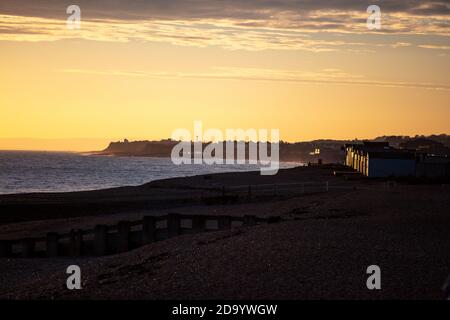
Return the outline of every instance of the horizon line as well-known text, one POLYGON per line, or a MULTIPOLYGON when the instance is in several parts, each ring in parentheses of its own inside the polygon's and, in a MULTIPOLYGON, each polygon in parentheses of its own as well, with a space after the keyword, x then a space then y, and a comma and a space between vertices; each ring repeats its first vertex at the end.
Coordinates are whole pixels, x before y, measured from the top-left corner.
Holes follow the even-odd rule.
MULTIPOLYGON (((109 141, 109 144, 99 150, 74 149, 54 148, 47 149, 38 147, 36 148, 16 147, 18 148, 10 147, 4 148, 0 147, 0 151, 5 152, 56 152, 79 153, 90 153, 102 151, 108 147, 110 143, 124 143, 125 139, 129 141, 129 143, 138 142, 156 142, 167 141, 180 142, 184 140, 173 140, 170 138, 162 138, 158 140, 141 139, 131 140, 127 138, 115 140, 107 138, 0 138, 0 141, 11 140, 32 140, 36 141, 55 140, 59 141, 70 140, 102 140, 109 141)), ((448 133, 434 133, 430 134, 403 135, 387 134, 381 135, 371 138, 359 138, 361 137, 336 139, 337 138, 322 138, 303 140, 299 140, 291 141, 280 139, 278 143, 287 143, 291 144, 300 143, 306 143, 310 142, 331 140, 332 141, 368 141, 383 137, 404 137, 413 138, 420 137, 443 136, 450 136, 448 133)), ((222 140, 215 143, 223 143, 231 140, 222 140)), ((246 142, 260 143, 262 141, 243 141, 246 142)), ((202 141, 202 143, 214 143, 211 141, 202 141)), ((241 140, 232 140, 234 142, 242 142, 241 140)), ((193 143, 197 141, 191 140, 189 142, 193 143)), ((270 143, 272 142, 268 141, 266 142, 270 143)))

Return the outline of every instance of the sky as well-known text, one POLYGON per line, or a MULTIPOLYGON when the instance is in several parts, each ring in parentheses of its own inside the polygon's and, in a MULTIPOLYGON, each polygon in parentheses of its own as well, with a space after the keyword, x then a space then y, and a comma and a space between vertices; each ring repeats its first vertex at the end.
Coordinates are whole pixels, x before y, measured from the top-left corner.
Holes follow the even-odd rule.
POLYGON ((193 130, 194 121, 201 120, 204 128, 279 129, 281 140, 294 142, 325 138, 341 139, 370 138, 383 135, 450 134, 450 4, 446 1, 411 1, 311 0, 185 0, 123 1, 70 0, 1 0, 0 8, 0 149, 59 150, 86 151, 103 149, 109 141, 169 138, 174 130, 181 128, 193 130), (381 29, 367 28, 367 6, 377 4, 381 10, 381 29), (81 10, 80 29, 67 29, 67 6, 77 4, 81 10))

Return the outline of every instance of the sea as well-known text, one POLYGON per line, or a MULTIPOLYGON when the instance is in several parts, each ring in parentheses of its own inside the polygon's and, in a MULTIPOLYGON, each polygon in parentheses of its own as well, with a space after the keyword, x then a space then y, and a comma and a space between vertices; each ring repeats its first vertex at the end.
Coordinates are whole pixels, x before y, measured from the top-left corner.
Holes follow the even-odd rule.
MULTIPOLYGON (((137 186, 151 181, 169 178, 228 172, 251 171, 259 171, 259 166, 247 164, 239 165, 208 165, 204 164, 188 165, 174 165, 170 158, 104 156, 67 152, 19 151, 0 151, 0 194, 32 193, 39 192, 59 192, 82 191, 116 187, 125 186, 137 186)), ((302 165, 299 163, 280 163, 280 168, 287 168, 302 165)))

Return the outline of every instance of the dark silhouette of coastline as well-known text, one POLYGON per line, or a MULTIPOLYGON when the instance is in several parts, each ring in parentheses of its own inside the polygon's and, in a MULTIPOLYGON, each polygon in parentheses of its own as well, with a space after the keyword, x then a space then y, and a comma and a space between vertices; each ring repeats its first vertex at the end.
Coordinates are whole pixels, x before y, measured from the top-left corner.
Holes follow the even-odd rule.
MULTIPOLYGON (((325 139, 305 142, 298 142, 292 143, 280 141, 279 146, 279 153, 280 161, 287 161, 308 163, 309 162, 316 162, 319 158, 325 163, 339 163, 342 161, 343 153, 341 149, 342 145, 352 143, 357 143, 359 140, 342 140, 325 139), (320 153, 315 152, 320 149, 320 153)), ((129 141, 125 139, 125 141, 111 142, 108 147, 101 151, 91 153, 98 155, 131 156, 164 157, 170 157, 172 149, 179 142, 168 139, 157 141, 129 141)), ((435 153, 450 154, 450 136, 445 134, 440 135, 422 136, 416 135, 415 137, 403 136, 383 136, 368 140, 378 142, 383 141, 387 142, 394 147, 403 148, 429 148, 429 151, 435 153)), ((252 142, 246 144, 246 151, 248 155, 249 144, 256 144, 252 142)), ((203 143, 204 148, 210 143, 203 143)), ((224 149, 224 156, 226 156, 225 147, 224 149)))

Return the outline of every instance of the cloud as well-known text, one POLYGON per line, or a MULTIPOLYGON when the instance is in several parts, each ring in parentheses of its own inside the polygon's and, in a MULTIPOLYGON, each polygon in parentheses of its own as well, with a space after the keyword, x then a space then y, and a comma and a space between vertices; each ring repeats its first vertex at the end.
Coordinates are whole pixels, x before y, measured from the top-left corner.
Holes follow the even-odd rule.
POLYGON ((411 43, 403 42, 396 42, 396 43, 389 45, 393 48, 395 48, 408 47, 412 45, 411 43))
MULTIPOLYGON (((266 20, 277 15, 283 14, 308 16, 312 12, 334 11, 339 12, 363 12, 372 3, 359 0, 225 0, 138 0, 131 1, 127 0, 78 0, 74 3, 68 0, 2 0, 0 4, 0 13, 12 15, 16 15, 55 18, 59 19, 65 17, 65 8, 71 4, 76 4, 81 7, 86 18, 93 19, 112 19, 131 20, 154 19, 189 19, 193 18, 222 19, 222 18, 252 20, 266 20)), ((450 14, 450 6, 447 1, 433 0, 378 0, 376 4, 380 6, 383 12, 390 13, 399 13, 415 15, 428 15, 445 16, 450 14)))
POLYGON ((54 41, 66 39, 84 39, 98 41, 129 42, 135 40, 147 42, 161 42, 175 45, 200 47, 215 46, 231 50, 247 50, 254 51, 271 49, 276 50, 301 50, 313 52, 323 52, 344 51, 357 54, 366 53, 373 53, 377 47, 384 47, 397 48, 409 46, 408 42, 377 43, 360 41, 349 41, 337 36, 316 36, 310 29, 304 30, 286 29, 268 26, 262 27, 255 27, 245 26, 232 20, 198 20, 194 21, 176 20, 128 21, 120 20, 82 20, 81 29, 66 29, 66 21, 54 19, 18 16, 10 16, 0 15, 0 40, 13 41, 54 41))
MULTIPOLYGON (((73 1, 43 0, 28 1, 22 0, 1 0, 0 5, 0 40, 17 41, 54 41, 64 39, 78 38, 101 41, 114 41, 125 42, 134 40, 163 42, 177 45, 201 47, 212 46, 235 50, 265 50, 269 49, 284 50, 305 50, 315 52, 344 51, 352 53, 371 53, 375 44, 337 40, 331 40, 332 35, 362 35, 385 34, 450 36, 449 20, 450 8, 449 3, 442 1, 377 1, 382 11, 382 30, 368 30, 366 24, 368 15, 366 9, 368 4, 357 0, 291 0, 155 0, 151 1, 137 0, 132 2, 123 0, 108 1, 104 0, 78 0, 77 4, 81 7, 82 30, 69 30, 65 29, 66 8, 73 1)), ((408 41, 397 41, 393 43, 377 44, 395 49, 405 46, 408 41)))
POLYGON ((450 46, 442 45, 432 45, 428 44, 426 45, 419 45, 420 48, 430 49, 439 50, 450 50, 450 46))
POLYGON ((142 22, 118 21, 83 21, 81 29, 67 29, 65 21, 44 18, 9 16, 0 16, 0 40, 29 41, 52 41, 77 38, 100 41, 106 41, 127 42, 133 40, 156 42, 164 42, 182 46, 194 46, 198 47, 215 46, 233 50, 241 49, 254 51, 271 49, 282 50, 303 50, 315 52, 326 52, 343 50, 359 52, 370 52, 370 47, 389 46, 397 47, 399 43, 387 44, 377 44, 362 42, 314 38, 307 33, 294 30, 283 30, 268 27, 258 28, 243 27, 229 20, 204 20, 200 21, 168 20, 162 20, 142 22))
POLYGON ((161 71, 157 72, 139 71, 111 70, 62 69, 58 71, 63 73, 82 74, 105 76, 117 76, 134 77, 158 79, 195 79, 230 80, 263 81, 290 82, 310 84, 360 85, 367 86, 410 88, 440 90, 450 90, 450 85, 424 82, 424 83, 381 81, 366 79, 361 75, 350 74, 336 68, 331 68, 315 71, 290 70, 232 67, 217 67, 205 72, 167 72, 161 71))

